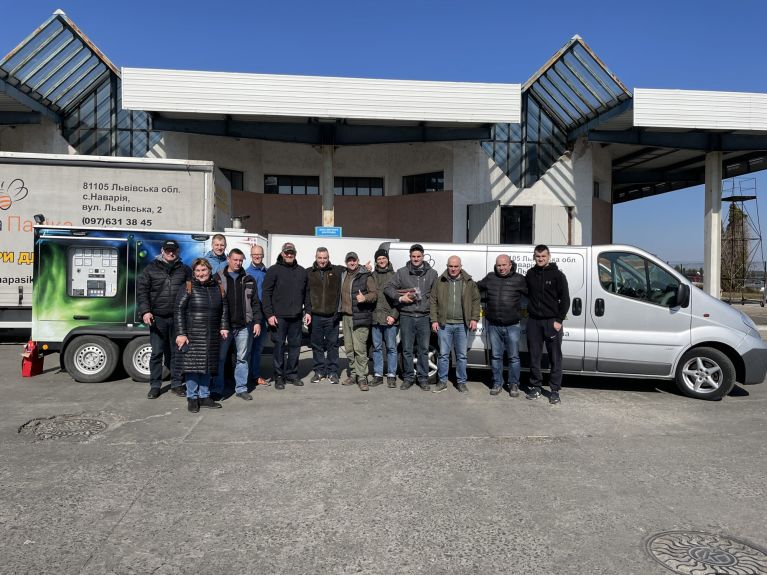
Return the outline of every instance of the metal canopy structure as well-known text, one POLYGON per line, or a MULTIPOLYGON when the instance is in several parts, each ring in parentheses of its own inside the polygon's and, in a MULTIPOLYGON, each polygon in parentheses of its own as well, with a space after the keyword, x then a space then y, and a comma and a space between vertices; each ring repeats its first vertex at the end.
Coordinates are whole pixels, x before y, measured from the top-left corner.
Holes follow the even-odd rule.
POLYGON ((0 61, 0 90, 28 107, 30 111, 43 114, 60 123, 67 110, 76 105, 82 95, 89 92, 111 74, 119 75, 118 70, 90 41, 62 11, 57 10, 52 16, 0 61))

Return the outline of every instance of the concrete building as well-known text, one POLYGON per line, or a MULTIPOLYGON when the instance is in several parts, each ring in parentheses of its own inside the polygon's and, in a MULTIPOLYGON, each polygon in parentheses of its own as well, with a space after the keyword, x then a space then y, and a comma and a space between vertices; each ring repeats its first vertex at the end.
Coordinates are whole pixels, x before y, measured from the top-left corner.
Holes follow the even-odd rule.
POLYGON ((765 168, 767 144, 767 94, 627 89, 577 35, 570 40, 526 82, 519 84, 484 84, 177 71, 115 67, 62 12, 58 11, 0 62, 0 147, 1 151, 137 156, 213 161, 233 185, 233 215, 249 215, 247 229, 261 233, 311 234, 320 225, 342 226, 344 235, 385 236, 425 241, 574 244, 609 243, 612 239, 612 204, 706 183, 706 278, 709 291, 718 285, 718 238, 721 228, 721 179, 765 168))

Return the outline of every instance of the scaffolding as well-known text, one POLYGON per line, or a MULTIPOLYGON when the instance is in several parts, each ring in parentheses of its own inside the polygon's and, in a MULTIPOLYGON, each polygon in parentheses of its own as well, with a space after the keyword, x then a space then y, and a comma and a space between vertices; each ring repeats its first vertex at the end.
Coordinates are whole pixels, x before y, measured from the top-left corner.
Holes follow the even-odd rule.
POLYGON ((750 302, 758 302, 764 308, 767 279, 767 264, 764 259, 762 237, 757 196, 756 178, 734 178, 722 181, 722 201, 729 204, 725 221, 723 221, 722 237, 721 264, 722 299, 728 303, 739 302, 743 304, 750 302))

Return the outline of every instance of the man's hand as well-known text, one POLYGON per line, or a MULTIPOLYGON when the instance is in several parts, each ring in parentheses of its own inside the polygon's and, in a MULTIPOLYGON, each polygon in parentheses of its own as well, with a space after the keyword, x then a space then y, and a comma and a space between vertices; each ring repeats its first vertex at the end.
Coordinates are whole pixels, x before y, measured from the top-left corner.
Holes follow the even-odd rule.
POLYGON ((395 318, 391 316, 387 316, 386 319, 387 325, 392 326, 396 321, 396 319, 395 318))
POLYGON ((267 321, 269 326, 274 327, 276 327, 278 325, 278 321, 277 317, 273 315, 274 316, 270 316, 267 321))
POLYGON ((553 324, 554 329, 558 332, 561 330, 562 326, 563 325, 559 322, 555 321, 553 324))
POLYGON ((221 339, 227 339, 229 332, 229 330, 224 329, 220 330, 221 339))
POLYGON ((145 325, 151 325, 153 321, 153 315, 151 312, 147 312, 142 316, 142 320, 145 325))
POLYGON ((439 323, 437 322, 432 322, 431 327, 433 332, 437 333, 439 329, 439 323))
POLYGON ((182 349, 181 348, 184 344, 188 343, 188 338, 184 335, 178 335, 176 338, 176 344, 178 349, 182 349))
POLYGON ((407 292, 399 297, 399 301, 402 303, 409 304, 414 302, 415 300, 415 293, 413 292, 407 292))
POLYGON ((471 320, 469 326, 469 330, 473 332, 474 331, 476 331, 478 322, 475 320, 471 320))
POLYGON ((369 272, 373 271, 372 270, 372 267, 371 262, 369 259, 368 261, 364 266, 365 269, 369 272))
POLYGON ((253 333, 255 337, 259 337, 261 334, 261 327, 260 323, 256 323, 253 327, 253 333))
POLYGON ((358 294, 355 296, 358 303, 362 303, 365 301, 365 297, 362 293, 361 290, 358 290, 358 294))
POLYGON ((308 326, 310 325, 312 320, 311 315, 312 314, 306 313, 303 318, 304 323, 307 327, 308 326))

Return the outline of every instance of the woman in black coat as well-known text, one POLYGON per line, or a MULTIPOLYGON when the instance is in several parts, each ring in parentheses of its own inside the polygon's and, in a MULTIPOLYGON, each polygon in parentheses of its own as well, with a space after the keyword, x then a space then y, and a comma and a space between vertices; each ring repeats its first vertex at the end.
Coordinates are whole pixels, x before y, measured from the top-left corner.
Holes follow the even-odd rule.
POLYGON ((198 412, 200 407, 221 408, 221 404, 210 399, 210 381, 217 373, 220 340, 228 338, 229 318, 227 300, 219 286, 212 276, 210 263, 205 258, 197 258, 192 265, 194 279, 179 290, 175 306, 176 344, 180 350, 179 358, 186 385, 188 405, 188 410, 193 413, 198 412))

